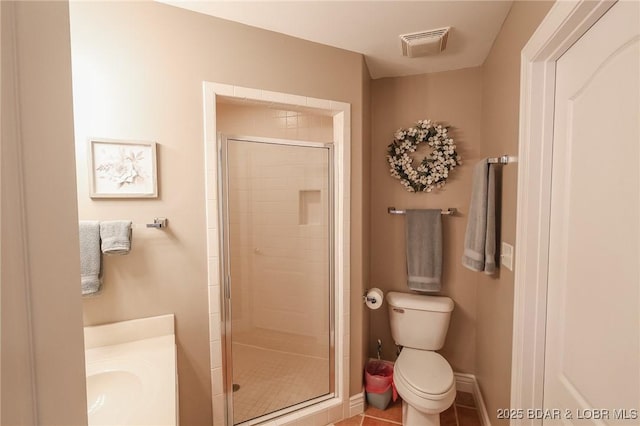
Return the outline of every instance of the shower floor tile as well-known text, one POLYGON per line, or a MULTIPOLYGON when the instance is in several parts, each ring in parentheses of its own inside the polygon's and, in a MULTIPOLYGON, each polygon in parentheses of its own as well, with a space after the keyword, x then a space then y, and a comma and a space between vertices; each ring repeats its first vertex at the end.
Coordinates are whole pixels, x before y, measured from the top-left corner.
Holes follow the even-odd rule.
POLYGON ((266 414, 329 393, 329 361, 325 358, 314 357, 267 349, 238 343, 234 343, 232 347, 234 364, 233 369, 233 382, 241 387, 233 393, 234 419, 234 425, 266 414))

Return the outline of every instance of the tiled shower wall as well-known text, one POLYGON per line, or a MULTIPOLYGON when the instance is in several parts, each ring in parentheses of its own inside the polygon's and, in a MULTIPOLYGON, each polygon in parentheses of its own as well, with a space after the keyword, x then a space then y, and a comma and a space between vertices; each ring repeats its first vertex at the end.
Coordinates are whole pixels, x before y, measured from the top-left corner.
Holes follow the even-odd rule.
POLYGON ((237 103, 227 103, 223 101, 217 103, 216 110, 218 131, 228 135, 254 136, 320 142, 333 142, 333 117, 328 115, 311 114, 311 112, 286 110, 274 108, 265 108, 264 106, 244 105, 237 103))
MULTIPOLYGON (((328 297, 329 293, 328 270, 328 224, 327 220, 328 198, 327 172, 328 154, 327 149, 242 142, 231 142, 229 146, 230 216, 231 273, 234 296, 232 321, 234 333, 248 333, 257 327, 298 336, 308 336, 327 343, 329 314, 328 297)), ((287 338, 286 347, 272 348, 291 352, 301 346, 287 338)), ((247 343, 256 345, 255 340, 247 343)))
MULTIPOLYGON (((314 156, 297 153, 295 149, 280 158, 269 151, 254 145, 237 157, 231 186, 237 196, 232 198, 233 208, 241 214, 233 218, 236 222, 231 224, 231 242, 240 261, 233 264, 234 287, 242 289, 237 293, 241 301, 234 303, 233 328, 239 332, 250 332, 256 323, 266 328, 304 334, 309 327, 300 328, 301 324, 313 318, 316 323, 310 328, 319 331, 322 325, 320 315, 295 318, 281 314, 287 309, 280 305, 299 307, 299 316, 309 309, 328 313, 328 307, 320 304, 309 306, 307 300, 319 300, 314 293, 326 279, 326 268, 321 268, 326 259, 306 265, 301 265, 306 247, 312 249, 318 244, 306 244, 327 235, 327 223, 305 225, 300 223, 304 191, 319 191, 323 204, 327 201, 326 170, 311 174, 309 170, 320 167, 314 156), (260 270, 271 270, 270 265, 289 270, 289 282, 272 283, 268 276, 259 277, 260 270), (249 288, 250 281, 258 283, 258 287, 273 285, 289 289, 286 300, 271 300, 281 292, 256 293, 256 288, 249 288), (278 203, 268 202, 277 198, 278 203), (301 285, 304 280, 308 285, 301 285)), ((331 142, 333 138, 333 117, 304 112, 233 103, 217 102, 217 130, 226 135, 239 135, 323 142, 331 142)), ((313 255, 321 256, 321 252, 313 255)))

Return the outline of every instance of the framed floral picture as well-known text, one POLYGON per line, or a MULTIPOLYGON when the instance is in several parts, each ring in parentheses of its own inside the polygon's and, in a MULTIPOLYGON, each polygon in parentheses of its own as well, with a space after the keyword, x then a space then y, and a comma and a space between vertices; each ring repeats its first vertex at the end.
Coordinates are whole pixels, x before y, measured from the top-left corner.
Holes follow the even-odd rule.
POLYGON ((121 141, 101 139, 90 139, 88 148, 89 162, 90 198, 158 198, 157 183, 156 142, 121 141))

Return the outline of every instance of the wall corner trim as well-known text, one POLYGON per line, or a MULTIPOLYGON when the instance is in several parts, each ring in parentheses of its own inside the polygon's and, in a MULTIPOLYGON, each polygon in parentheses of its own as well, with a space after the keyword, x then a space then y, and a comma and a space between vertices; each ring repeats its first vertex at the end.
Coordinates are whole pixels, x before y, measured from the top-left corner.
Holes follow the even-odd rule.
POLYGON ((456 390, 464 392, 471 393, 473 396, 482 426, 491 426, 491 421, 476 378, 473 374, 457 373, 454 372, 454 376, 456 381, 456 390))

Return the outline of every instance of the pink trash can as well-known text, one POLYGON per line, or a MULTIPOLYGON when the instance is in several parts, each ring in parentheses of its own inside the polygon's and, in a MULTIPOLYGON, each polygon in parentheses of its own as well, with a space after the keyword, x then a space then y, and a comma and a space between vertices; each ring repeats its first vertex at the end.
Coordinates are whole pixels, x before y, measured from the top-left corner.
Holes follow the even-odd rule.
POLYGON ((373 359, 368 362, 365 368, 365 387, 367 400, 368 404, 382 410, 386 409, 392 398, 395 402, 397 395, 393 381, 393 372, 394 364, 389 361, 379 360, 373 359))

